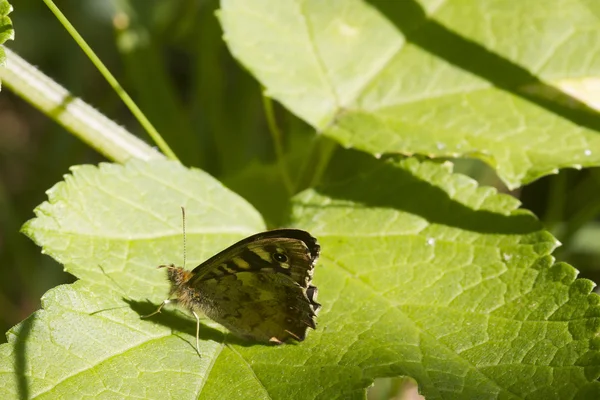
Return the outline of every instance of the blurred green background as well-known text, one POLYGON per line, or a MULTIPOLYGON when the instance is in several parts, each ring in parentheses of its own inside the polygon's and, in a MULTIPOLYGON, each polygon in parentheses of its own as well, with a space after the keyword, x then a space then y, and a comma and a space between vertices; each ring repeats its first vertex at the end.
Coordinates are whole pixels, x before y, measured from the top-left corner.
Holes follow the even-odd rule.
MULTIPOLYGON (((301 171, 291 179, 297 183, 293 189, 286 185, 277 166, 273 141, 268 129, 260 85, 233 60, 226 48, 215 13, 219 2, 215 0, 161 0, 116 1, 79 0, 57 2, 58 6, 80 32, 133 98, 184 163, 206 170, 253 203, 272 227, 284 224, 286 201, 290 193, 314 183, 315 169, 326 164, 327 157, 320 154, 323 148, 335 148, 316 136, 311 128, 275 104, 275 115, 284 137, 285 158, 289 170, 301 171)), ((47 117, 4 89, 0 95, 0 328, 4 332, 40 307, 39 298, 51 287, 74 280, 19 231, 21 225, 33 216, 33 209, 47 199, 45 191, 62 179, 72 165, 107 161, 47 117)), ((148 142, 148 138, 116 95, 42 2, 13 2, 15 10, 10 14, 15 30, 15 40, 6 45, 73 93, 148 142)), ((566 170, 511 193, 538 216, 564 245, 555 253, 558 259, 571 263, 586 277, 598 281, 600 266, 598 244, 600 240, 600 170, 590 169, 584 171, 566 170)), ((507 191, 491 169, 479 161, 457 160, 456 169, 473 177, 483 184, 507 191)))

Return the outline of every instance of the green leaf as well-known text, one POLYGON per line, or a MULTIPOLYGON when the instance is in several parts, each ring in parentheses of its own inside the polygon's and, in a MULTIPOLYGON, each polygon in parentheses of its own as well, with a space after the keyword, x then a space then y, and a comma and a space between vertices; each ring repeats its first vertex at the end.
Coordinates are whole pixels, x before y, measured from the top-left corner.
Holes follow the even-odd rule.
POLYGON ((146 296, 156 301, 163 299, 168 288, 163 271, 148 269, 149 266, 183 262, 182 222, 181 207, 186 209, 186 237, 190 244, 185 250, 189 265, 196 265, 232 242, 265 228, 261 217, 249 204, 204 172, 195 169, 189 170, 177 163, 166 162, 148 163, 137 161, 126 164, 126 168, 112 164, 102 164, 100 168, 89 166, 72 167, 73 174, 48 191, 49 200, 36 208, 36 218, 29 221, 22 230, 54 258, 65 265, 65 270, 81 279, 96 281, 106 277, 99 265, 115 280, 128 282, 124 292, 129 296, 146 296), (158 287, 149 286, 148 274, 157 276, 158 287))
POLYGON ((346 147, 354 147, 378 155, 386 153, 421 154, 433 157, 477 157, 492 165, 509 187, 514 188, 563 167, 600 166, 600 125, 598 117, 597 82, 600 75, 600 60, 590 56, 600 39, 600 5, 596 2, 552 0, 475 2, 452 0, 437 4, 423 1, 349 0, 322 1, 318 0, 221 0, 220 18, 231 53, 266 87, 266 93, 283 104, 291 111, 346 147))
POLYGON ((189 170, 174 162, 145 163, 134 160, 125 167, 103 163, 100 168, 85 166, 72 168, 73 174, 47 192, 50 199, 36 209, 36 217, 22 229, 49 254, 65 265, 65 269, 82 280, 73 285, 62 286, 48 292, 42 300, 43 309, 7 334, 9 343, 0 350, 0 398, 31 397, 40 398, 91 397, 191 398, 214 360, 222 350, 223 333, 211 328, 203 328, 202 358, 194 351, 195 325, 185 314, 171 312, 143 321, 139 316, 152 312, 169 291, 164 272, 155 268, 159 264, 182 262, 182 244, 181 205, 186 208, 187 238, 190 244, 186 250, 187 259, 193 266, 232 242, 264 228, 263 220, 248 203, 199 170, 189 170))
POLYGON ((4 49, 2 45, 8 40, 14 40, 14 31, 11 19, 7 16, 12 11, 12 7, 7 0, 0 0, 0 66, 3 66, 5 64, 6 58, 4 49))
POLYGON ((320 298, 326 306, 326 316, 320 320, 324 328, 322 341, 326 343, 330 326, 348 333, 334 340, 344 346, 336 352, 343 355, 341 364, 360 365, 365 380, 383 376, 406 375, 415 378, 427 399, 506 398, 544 399, 595 398, 600 394, 600 387, 596 381, 600 373, 599 341, 597 336, 600 325, 599 297, 591 291, 595 284, 586 280, 575 280, 576 270, 565 263, 554 264, 550 253, 558 243, 529 212, 517 209, 519 201, 488 188, 477 188, 475 182, 463 176, 450 174, 450 166, 408 159, 396 165, 382 165, 365 157, 343 161, 346 171, 361 170, 353 179, 318 190, 307 191, 296 199, 295 214, 297 223, 308 228, 319 238, 324 251, 323 270, 318 275, 326 281, 320 298))
POLYGON ((49 191, 49 201, 36 208, 36 216, 23 230, 81 280, 49 291, 43 298, 43 308, 8 333, 9 343, 0 346, 0 398, 95 398, 360 399, 376 377, 408 375, 415 378, 427 399, 501 398, 556 399, 589 398, 600 393, 596 380, 600 374, 598 295, 591 294, 592 282, 575 279, 576 271, 565 263, 554 264, 550 254, 558 243, 529 212, 517 209, 518 201, 489 188, 478 188, 473 180, 451 172, 450 166, 412 159, 393 164, 344 153, 333 160, 339 170, 355 170, 350 179, 305 192, 294 198, 293 225, 312 231, 322 246, 322 257, 314 274, 323 307, 316 328, 303 343, 274 346, 246 343, 225 333, 223 328, 205 319, 201 328, 201 358, 194 349, 195 322, 185 313, 172 308, 146 320, 139 317, 152 311, 169 291, 163 270, 154 269, 157 264, 182 262, 180 206, 186 207, 188 269, 243 236, 265 229, 259 214, 243 200, 206 174, 168 161, 80 167, 49 191))

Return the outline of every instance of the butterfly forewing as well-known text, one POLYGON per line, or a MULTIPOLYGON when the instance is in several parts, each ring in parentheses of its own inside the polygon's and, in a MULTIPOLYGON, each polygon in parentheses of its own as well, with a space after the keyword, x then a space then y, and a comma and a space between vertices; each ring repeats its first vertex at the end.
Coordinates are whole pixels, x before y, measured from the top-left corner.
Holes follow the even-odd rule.
POLYGON ((219 279, 224 276, 244 272, 251 272, 280 273, 291 277, 294 281, 303 286, 307 286, 312 277, 312 271, 319 254, 320 247, 314 238, 304 231, 293 229, 280 229, 257 234, 249 237, 224 250, 201 264, 192 271, 195 275, 193 283, 213 279, 219 279))

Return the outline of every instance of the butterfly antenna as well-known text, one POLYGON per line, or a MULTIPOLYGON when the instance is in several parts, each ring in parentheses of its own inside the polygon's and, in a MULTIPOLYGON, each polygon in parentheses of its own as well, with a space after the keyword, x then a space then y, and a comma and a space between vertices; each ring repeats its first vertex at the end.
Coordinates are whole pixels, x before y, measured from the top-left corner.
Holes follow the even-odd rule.
POLYGON ((182 214, 182 218, 183 238, 183 267, 185 270, 186 264, 186 235, 185 224, 185 207, 181 206, 182 214))

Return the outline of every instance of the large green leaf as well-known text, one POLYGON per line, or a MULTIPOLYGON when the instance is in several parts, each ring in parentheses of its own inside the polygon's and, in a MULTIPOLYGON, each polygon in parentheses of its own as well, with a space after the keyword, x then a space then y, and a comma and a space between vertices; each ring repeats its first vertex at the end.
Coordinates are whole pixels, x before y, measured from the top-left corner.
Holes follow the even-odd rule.
POLYGON ((594 57, 600 40, 600 2, 565 0, 430 1, 346 0, 222 0, 220 18, 230 50, 266 88, 266 92, 316 128, 347 147, 355 147, 377 155, 384 153, 422 154, 434 157, 478 157, 492 165, 509 187, 515 187, 562 168, 600 165, 600 119, 598 115, 597 84, 600 73, 600 58, 594 57))
POLYGON ((8 333, 9 343, 0 346, 0 398, 21 398, 292 399, 360 399, 375 377, 412 375, 428 399, 500 398, 557 399, 584 398, 600 394, 596 379, 600 372, 598 348, 599 317, 598 296, 591 294, 592 282, 575 279, 576 271, 566 264, 554 264, 550 254, 557 243, 528 211, 518 210, 517 200, 488 188, 478 188, 471 179, 451 173, 449 166, 410 159, 396 165, 343 154, 335 163, 340 171, 353 171, 351 179, 304 192, 294 199, 293 225, 310 230, 322 244, 322 257, 314 274, 323 307, 315 330, 301 343, 274 347, 244 342, 229 335, 217 325, 205 320, 201 330, 201 358, 194 349, 195 320, 172 308, 150 319, 140 319, 165 297, 169 288, 163 272, 153 266, 182 260, 179 206, 187 207, 187 254, 190 267, 237 239, 264 228, 262 220, 252 207, 207 175, 168 161, 80 167, 49 191, 49 200, 36 209, 36 216, 23 230, 81 280, 47 292, 40 310, 8 333))

